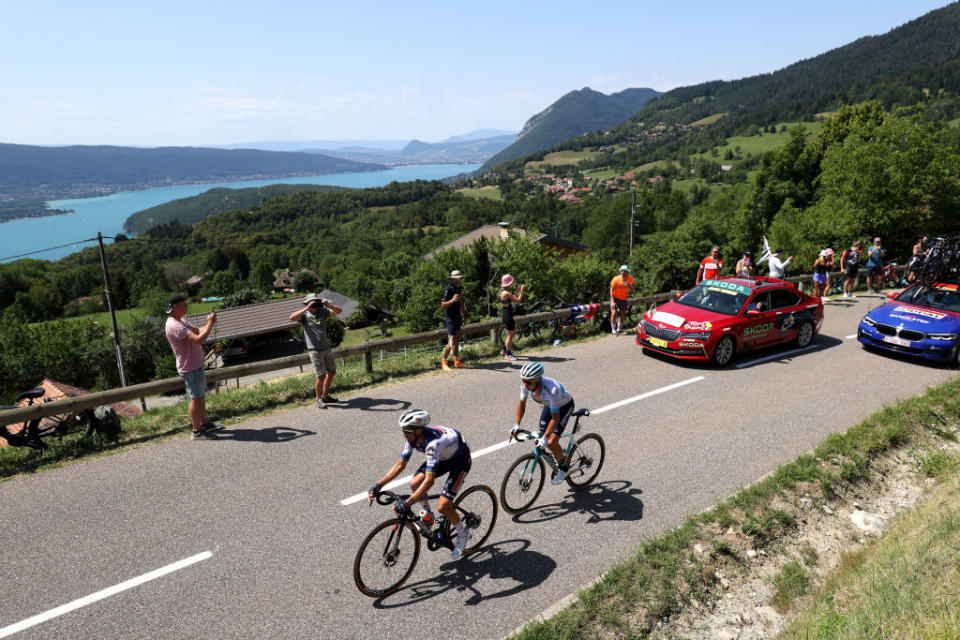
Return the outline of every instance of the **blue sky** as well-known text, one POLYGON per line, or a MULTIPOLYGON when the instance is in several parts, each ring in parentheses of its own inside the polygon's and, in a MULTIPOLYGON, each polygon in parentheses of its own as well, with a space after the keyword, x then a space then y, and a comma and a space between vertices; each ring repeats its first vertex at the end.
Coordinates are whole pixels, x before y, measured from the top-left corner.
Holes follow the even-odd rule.
POLYGON ((663 2, 537 2, 489 0, 475 3, 433 2, 204 2, 0 1, 0 142, 33 144, 206 145, 265 140, 376 139, 437 141, 480 128, 519 130, 523 123, 567 92, 587 86, 608 93, 634 86, 664 90, 715 79, 734 79, 775 70, 865 36, 880 34, 949 3, 943 1, 842 0, 781 3, 749 0, 723 2, 691 0, 681 6, 663 2))

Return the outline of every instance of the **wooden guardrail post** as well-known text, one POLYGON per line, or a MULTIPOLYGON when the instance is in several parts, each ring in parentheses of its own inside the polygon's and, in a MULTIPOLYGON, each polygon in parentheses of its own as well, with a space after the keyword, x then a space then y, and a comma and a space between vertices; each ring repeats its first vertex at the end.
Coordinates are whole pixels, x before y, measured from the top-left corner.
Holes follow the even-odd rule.
POLYGON ((372 356, 371 352, 368 350, 363 352, 363 364, 365 373, 373 373, 373 365, 372 356))

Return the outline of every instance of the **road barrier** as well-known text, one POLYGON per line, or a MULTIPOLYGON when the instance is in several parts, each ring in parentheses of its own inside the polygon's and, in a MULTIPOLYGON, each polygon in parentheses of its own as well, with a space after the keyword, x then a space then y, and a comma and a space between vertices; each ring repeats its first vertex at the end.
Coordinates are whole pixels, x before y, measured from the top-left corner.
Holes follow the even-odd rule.
MULTIPOLYGON (((102 405, 183 390, 185 384, 179 376, 68 398, 0 411, 0 424, 16 424, 36 418, 73 413, 102 405)), ((362 355, 366 371, 372 371, 373 352, 446 339, 446 329, 432 331, 365 342, 333 349, 332 354, 335 358, 362 355)), ((310 364, 309 353, 305 353, 264 361, 211 369, 206 372, 208 382, 213 383, 243 376, 265 373, 310 364)), ((569 318, 571 311, 567 309, 558 309, 539 313, 514 317, 517 324, 544 322, 549 320, 569 318)), ((462 326, 462 335, 468 335, 497 332, 502 325, 502 320, 498 318, 462 326)), ((660 303, 673 299, 679 291, 664 293, 628 299, 630 306, 660 303)), ((804 284, 813 280, 810 275, 785 278, 802 289, 804 284)))

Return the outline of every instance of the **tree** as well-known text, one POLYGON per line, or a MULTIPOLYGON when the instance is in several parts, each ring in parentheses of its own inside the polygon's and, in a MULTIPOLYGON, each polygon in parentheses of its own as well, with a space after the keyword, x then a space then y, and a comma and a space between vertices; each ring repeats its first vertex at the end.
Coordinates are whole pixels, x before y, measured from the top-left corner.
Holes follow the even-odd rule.
POLYGON ((254 266, 249 278, 251 286, 266 292, 271 291, 274 280, 273 271, 264 261, 258 261, 254 266))

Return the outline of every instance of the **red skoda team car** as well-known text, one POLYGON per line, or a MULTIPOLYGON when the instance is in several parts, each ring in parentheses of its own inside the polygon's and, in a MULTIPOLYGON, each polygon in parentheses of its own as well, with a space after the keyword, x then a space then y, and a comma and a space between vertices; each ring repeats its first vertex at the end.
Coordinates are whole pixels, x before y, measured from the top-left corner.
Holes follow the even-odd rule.
POLYGON ((800 292, 794 285, 779 279, 762 277, 736 277, 704 281, 671 301, 647 311, 637 328, 637 344, 644 349, 682 359, 710 361, 719 366, 728 364, 736 352, 794 341, 799 347, 807 347, 823 323, 823 306, 820 299, 800 292))

